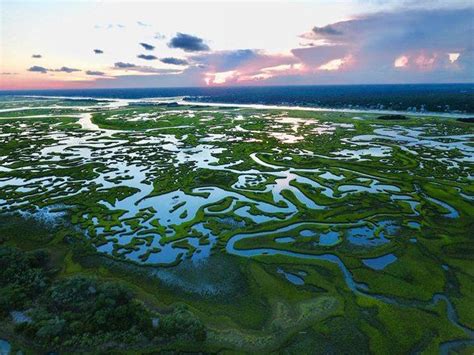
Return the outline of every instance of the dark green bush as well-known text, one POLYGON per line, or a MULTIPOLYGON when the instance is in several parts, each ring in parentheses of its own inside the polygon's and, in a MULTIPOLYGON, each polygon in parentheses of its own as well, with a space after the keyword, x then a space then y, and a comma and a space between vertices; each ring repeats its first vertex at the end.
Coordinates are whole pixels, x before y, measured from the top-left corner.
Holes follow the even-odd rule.
POLYGON ((155 337, 161 341, 177 338, 185 338, 201 341, 206 337, 205 328, 198 318, 184 307, 178 307, 171 313, 160 317, 159 327, 153 328, 152 317, 156 317, 135 296, 126 286, 116 282, 105 282, 92 277, 79 276, 51 281, 51 274, 47 268, 49 263, 49 254, 44 251, 24 252, 16 248, 0 247, 0 316, 5 317, 13 310, 24 310, 28 308, 32 321, 16 325, 15 330, 45 347, 56 346, 80 349, 86 349, 94 346, 120 344, 133 344, 150 342, 155 337))

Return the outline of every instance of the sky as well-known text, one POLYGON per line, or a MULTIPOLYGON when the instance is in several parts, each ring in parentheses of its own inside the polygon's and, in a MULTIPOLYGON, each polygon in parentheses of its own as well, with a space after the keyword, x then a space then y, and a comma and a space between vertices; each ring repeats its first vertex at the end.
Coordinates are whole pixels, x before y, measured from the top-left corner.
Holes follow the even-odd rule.
POLYGON ((208 1, 128 1, 44 0, 14 1, 0 0, 0 90, 19 89, 170 87, 253 85, 312 85, 410 83, 451 83, 474 82, 474 2, 470 0, 378 0, 208 1))

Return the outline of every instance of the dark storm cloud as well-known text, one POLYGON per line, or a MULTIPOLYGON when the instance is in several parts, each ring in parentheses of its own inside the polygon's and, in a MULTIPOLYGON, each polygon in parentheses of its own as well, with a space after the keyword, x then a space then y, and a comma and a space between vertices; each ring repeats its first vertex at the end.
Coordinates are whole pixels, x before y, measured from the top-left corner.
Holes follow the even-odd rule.
POLYGON ((115 64, 114 62, 114 67, 120 69, 125 69, 132 68, 136 67, 136 65, 131 63, 120 62, 116 62, 115 64))
POLYGON ((149 55, 141 54, 136 56, 138 57, 136 58, 138 58, 149 61, 152 60, 156 60, 157 58, 157 57, 153 55, 149 55))
POLYGON ((33 54, 32 57, 33 58, 37 59, 42 58, 42 55, 38 54, 33 54))
POLYGON ((100 49, 95 49, 93 50, 95 54, 103 54, 104 52, 100 49))
POLYGON ((352 83, 359 82, 465 82, 467 77, 472 82, 472 67, 473 61, 469 59, 469 43, 472 43, 472 20, 474 16, 474 7, 464 9, 404 10, 367 14, 350 20, 337 22, 316 31, 313 30, 301 36, 307 40, 314 40, 312 47, 292 49, 292 53, 307 66, 317 67, 335 59, 344 58, 351 63, 344 66, 345 70, 328 73, 334 77, 338 76, 352 83), (448 53, 459 53, 459 58, 454 62, 450 62, 448 53), (407 62, 402 66, 395 66, 395 61, 403 56, 407 62), (323 46, 317 41, 324 40, 323 46))
POLYGON ((168 69, 156 68, 148 66, 143 66, 132 64, 133 63, 116 62, 114 65, 114 69, 124 69, 128 71, 131 71, 143 73, 165 74, 177 74, 182 72, 181 70, 173 69, 168 69))
POLYGON ((33 72, 38 72, 44 74, 48 72, 48 69, 45 68, 40 66, 33 66, 29 68, 28 71, 33 72))
POLYGON ((168 44, 169 48, 174 48, 181 49, 187 52, 191 52, 206 51, 210 50, 209 46, 206 44, 204 42, 201 38, 187 34, 181 33, 177 33, 175 37, 174 36, 168 44))
POLYGON ((88 70, 87 72, 86 70, 86 75, 97 76, 101 76, 105 75, 105 73, 100 71, 92 71, 88 70))
POLYGON ((188 63, 188 61, 184 59, 177 58, 171 57, 166 57, 159 60, 161 61, 161 62, 166 64, 183 65, 187 65, 188 63))
POLYGON ((59 72, 64 72, 69 73, 81 71, 80 69, 71 68, 64 66, 58 69, 50 69, 50 71, 59 72))
POLYGON ((316 27, 316 26, 311 30, 317 35, 326 35, 330 36, 337 35, 342 35, 343 33, 343 32, 334 28, 330 25, 326 25, 328 26, 320 27, 316 27))
POLYGON ((38 66, 33 66, 29 68, 28 71, 35 72, 43 73, 52 72, 62 72, 69 73, 81 71, 80 69, 71 68, 64 66, 58 69, 48 69, 44 67, 38 66))
POLYGON ((145 43, 141 42, 142 43, 138 43, 146 50, 154 50, 155 46, 145 43))
POLYGON ((138 72, 145 73, 164 74, 178 74, 182 72, 181 70, 171 69, 156 68, 148 66, 137 66, 131 69, 132 70, 138 72))
POLYGON ((361 48, 382 54, 388 51, 397 51, 420 49, 447 49, 451 50, 465 48, 467 43, 471 43, 472 31, 472 19, 474 15, 474 8, 466 9, 449 9, 427 10, 384 12, 370 14, 346 21, 337 22, 324 27, 314 29, 302 36, 307 39, 324 39, 331 43, 361 48))

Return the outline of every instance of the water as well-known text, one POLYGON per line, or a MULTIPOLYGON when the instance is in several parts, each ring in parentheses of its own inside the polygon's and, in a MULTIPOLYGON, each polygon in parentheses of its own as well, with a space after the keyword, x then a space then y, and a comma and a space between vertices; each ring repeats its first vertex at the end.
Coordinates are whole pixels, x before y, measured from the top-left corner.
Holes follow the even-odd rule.
POLYGON ((320 234, 319 239, 319 245, 328 247, 336 245, 339 241, 339 233, 334 231, 330 231, 325 233, 320 234))
POLYGON ((364 259, 362 260, 363 264, 372 269, 377 270, 383 270, 385 267, 394 262, 398 259, 394 254, 387 254, 376 258, 364 259))
POLYGON ((460 353, 460 350, 462 350, 469 346, 474 346, 474 340, 472 339, 467 339, 465 340, 460 340, 450 341, 440 344, 439 353, 441 355, 449 355, 455 353, 460 353))
POLYGON ((301 236, 304 237, 311 237, 315 235, 315 232, 314 232, 310 230, 302 230, 300 233, 301 236))
POLYGON ((277 237, 279 238, 275 238, 275 242, 280 243, 290 243, 296 240, 294 239, 296 238, 290 237, 277 237))
POLYGON ((415 229, 419 229, 421 226, 421 224, 419 222, 411 221, 406 224, 411 228, 415 229))
POLYGON ((287 272, 281 268, 278 268, 277 271, 280 274, 284 275, 285 278, 291 283, 298 286, 301 286, 305 284, 304 279, 300 276, 293 273, 287 272))
POLYGON ((459 214, 457 210, 445 202, 425 195, 425 198, 430 201, 440 206, 448 211, 448 213, 444 214, 445 217, 450 218, 458 218, 459 216, 459 214))
POLYGON ((0 355, 9 355, 11 352, 11 347, 10 343, 6 340, 2 339, 0 339, 0 355))
POLYGON ((324 174, 318 175, 322 178, 326 180, 334 180, 338 181, 344 179, 344 176, 342 175, 336 175, 330 172, 325 172, 324 174))
MULTIPOLYGON (((446 136, 432 135, 427 132, 428 127, 419 127, 415 129, 398 126, 392 128, 378 128, 374 129, 374 134, 355 136, 349 141, 357 145, 365 143, 373 146, 373 142, 388 141, 394 141, 398 143, 403 150, 417 156, 417 160, 421 160, 434 161, 431 152, 427 154, 422 154, 424 149, 436 150, 437 155, 441 155, 444 157, 435 159, 457 167, 461 163, 474 163, 474 148, 471 143, 474 135, 470 134, 461 134, 453 136, 446 136), (454 150, 461 153, 462 157, 457 157, 450 160, 448 153, 454 150)), ((376 146, 369 149, 376 149, 377 156, 386 156, 385 146, 376 146)), ((349 151, 347 152, 339 152, 339 154, 354 155, 356 158, 362 156, 357 152, 349 151)))
POLYGON ((385 238, 382 233, 378 238, 375 235, 375 226, 360 226, 362 227, 357 227, 346 230, 347 240, 352 244, 358 246, 377 246, 388 243, 390 241, 385 238))

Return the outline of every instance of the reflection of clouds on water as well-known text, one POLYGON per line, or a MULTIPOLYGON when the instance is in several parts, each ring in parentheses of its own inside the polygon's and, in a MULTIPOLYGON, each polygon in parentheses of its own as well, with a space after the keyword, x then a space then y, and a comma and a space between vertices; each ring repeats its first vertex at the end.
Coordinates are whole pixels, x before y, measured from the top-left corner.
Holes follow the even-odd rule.
MULTIPOLYGON (((435 135, 430 135, 426 132, 427 128, 420 127, 415 129, 398 126, 391 128, 378 128, 374 129, 374 134, 354 136, 350 141, 357 144, 364 142, 381 142, 385 141, 399 143, 402 150, 416 155, 421 160, 433 160, 458 167, 458 163, 474 163, 474 147, 472 143, 474 139, 474 134, 447 135, 443 136, 435 135), (445 155, 446 152, 454 151, 455 150, 460 153, 463 157, 450 157, 445 155), (432 150, 436 151, 436 157, 431 157, 432 154, 424 155, 419 153, 425 150, 432 150), (441 153, 442 157, 438 157, 441 153)), ((379 146, 379 148, 388 148, 383 146, 379 146)))

